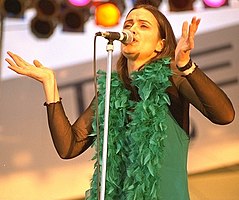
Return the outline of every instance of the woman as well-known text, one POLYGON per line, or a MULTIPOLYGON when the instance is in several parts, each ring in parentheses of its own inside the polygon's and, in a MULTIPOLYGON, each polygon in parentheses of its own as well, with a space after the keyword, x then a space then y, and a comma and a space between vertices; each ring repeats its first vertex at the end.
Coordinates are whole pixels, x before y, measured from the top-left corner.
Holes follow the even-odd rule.
MULTIPOLYGON (((187 180, 187 157, 189 138, 189 104, 194 105, 203 115, 216 124, 227 124, 234 120, 234 109, 226 94, 213 83, 190 59, 190 52, 194 47, 194 36, 201 20, 194 17, 189 26, 187 22, 183 22, 182 35, 177 45, 171 26, 165 16, 154 7, 147 5, 138 5, 131 10, 127 16, 124 25, 124 29, 130 30, 134 36, 133 42, 129 44, 122 44, 121 49, 122 53, 117 64, 117 73, 112 72, 108 148, 106 190, 106 199, 138 199, 189 200, 187 180)), ((63 109, 54 74, 50 69, 44 67, 39 61, 35 60, 33 66, 9 51, 9 54, 13 60, 5 59, 10 64, 9 68, 16 72, 33 78, 41 82, 45 91, 49 125, 55 147, 62 158, 72 158, 78 156, 94 143, 96 135, 95 99, 86 110, 76 121, 73 125, 69 123, 63 109)), ((99 72, 99 108, 100 130, 103 131, 104 110, 102 105, 104 105, 105 72, 99 72)), ((89 199, 97 199, 97 170, 93 176, 90 195, 89 199)))

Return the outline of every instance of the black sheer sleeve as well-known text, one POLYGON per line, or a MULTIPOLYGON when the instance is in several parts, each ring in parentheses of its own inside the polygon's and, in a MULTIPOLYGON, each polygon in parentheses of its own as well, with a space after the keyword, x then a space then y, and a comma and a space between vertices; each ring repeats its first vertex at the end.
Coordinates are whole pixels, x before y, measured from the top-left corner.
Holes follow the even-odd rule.
POLYGON ((72 158, 82 153, 93 143, 94 137, 88 135, 92 132, 92 122, 94 113, 93 108, 93 100, 90 105, 81 116, 77 119, 73 125, 71 125, 66 115, 65 114, 63 106, 61 101, 55 103, 47 104, 48 123, 52 138, 56 149, 60 157, 64 159, 72 158))
POLYGON ((187 101, 193 105, 205 116, 214 123, 224 125, 222 124, 227 124, 233 121, 235 114, 233 107, 231 102, 225 93, 209 78, 197 67, 193 73, 185 77, 178 76, 174 76, 174 82, 179 91, 184 97, 187 101))

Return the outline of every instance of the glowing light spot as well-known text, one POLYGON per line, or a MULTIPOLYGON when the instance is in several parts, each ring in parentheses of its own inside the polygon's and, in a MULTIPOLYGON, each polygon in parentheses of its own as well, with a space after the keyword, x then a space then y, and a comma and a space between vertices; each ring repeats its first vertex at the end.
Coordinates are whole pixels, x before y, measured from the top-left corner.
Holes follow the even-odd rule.
POLYGON ((75 6, 85 6, 90 3, 90 0, 68 0, 70 4, 74 5, 75 6))

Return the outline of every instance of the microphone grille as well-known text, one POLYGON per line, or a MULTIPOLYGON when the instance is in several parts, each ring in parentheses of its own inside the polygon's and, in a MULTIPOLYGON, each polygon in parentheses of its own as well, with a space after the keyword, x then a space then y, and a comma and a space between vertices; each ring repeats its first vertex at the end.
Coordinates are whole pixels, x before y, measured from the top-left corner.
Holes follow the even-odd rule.
POLYGON ((132 42, 133 40, 133 33, 129 30, 124 30, 123 32, 126 36, 126 38, 123 43, 126 44, 128 44, 132 42))

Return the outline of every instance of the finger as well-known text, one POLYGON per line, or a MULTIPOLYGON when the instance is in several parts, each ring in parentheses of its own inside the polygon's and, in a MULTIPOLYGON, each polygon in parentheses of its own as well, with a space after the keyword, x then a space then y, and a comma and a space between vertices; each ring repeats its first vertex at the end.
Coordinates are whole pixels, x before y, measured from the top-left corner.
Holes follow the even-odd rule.
POLYGON ((9 59, 5 59, 9 64, 8 68, 14 71, 19 74, 24 74, 24 70, 16 65, 13 61, 9 59))
POLYGON ((27 65, 31 65, 29 63, 24 60, 19 56, 18 55, 13 53, 9 51, 7 52, 8 54, 14 61, 17 65, 23 67, 27 65))
POLYGON ((201 19, 196 17, 195 15, 192 19, 191 23, 196 23, 198 25, 200 23, 201 19))
POLYGON ((184 23, 183 21, 182 32, 182 37, 185 38, 187 37, 188 33, 188 23, 186 20, 184 23))
POLYGON ((11 60, 7 58, 4 60, 7 61, 10 66, 15 68, 19 68, 19 66, 18 66, 11 60))
POLYGON ((199 19, 196 20, 196 32, 198 28, 201 21, 200 17, 199 19))
POLYGON ((196 19, 196 17, 194 16, 191 21, 192 24, 195 23, 196 19))
POLYGON ((189 44, 190 48, 194 48, 194 38, 198 28, 199 22, 200 24, 200 19, 198 19, 195 17, 193 17, 191 23, 189 27, 189 36, 188 34, 189 44))
POLYGON ((21 57, 16 54, 13 53, 9 51, 7 52, 10 57, 16 59, 21 60, 19 61, 24 61, 21 57))
POLYGON ((33 62, 36 67, 41 68, 44 66, 37 60, 34 60, 33 62))
POLYGON ((189 48, 192 49, 194 48, 194 34, 190 34, 189 37, 189 48))
POLYGON ((193 17, 191 22, 192 28, 193 31, 196 32, 200 23, 201 19, 199 17, 198 19, 195 17, 193 17))
POLYGON ((201 18, 199 18, 195 17, 195 20, 197 24, 199 24, 201 20, 201 18))

